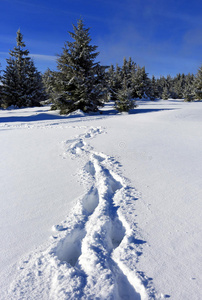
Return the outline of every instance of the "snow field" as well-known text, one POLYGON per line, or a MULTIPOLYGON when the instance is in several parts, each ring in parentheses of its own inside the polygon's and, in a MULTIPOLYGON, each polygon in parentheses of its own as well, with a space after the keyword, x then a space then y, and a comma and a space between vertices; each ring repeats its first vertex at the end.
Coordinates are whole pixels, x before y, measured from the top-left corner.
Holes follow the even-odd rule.
POLYGON ((42 293, 44 298, 55 299, 148 299, 145 288, 135 271, 135 263, 133 266, 128 261, 129 258, 137 256, 140 252, 140 248, 138 254, 135 244, 139 241, 140 245, 144 241, 138 240, 134 241, 134 233, 137 228, 132 229, 124 217, 124 212, 121 217, 121 207, 126 205, 127 198, 133 200, 134 195, 129 192, 130 189, 125 180, 111 170, 114 164, 114 159, 100 153, 96 153, 86 144, 85 140, 93 137, 97 134, 103 133, 100 128, 91 128, 88 132, 78 137, 74 140, 68 141, 63 144, 68 147, 64 156, 68 153, 74 157, 79 157, 84 155, 89 159, 82 169, 83 176, 83 183, 86 182, 87 192, 77 203, 73 214, 65 221, 62 224, 54 226, 54 230, 59 232, 59 235, 54 235, 49 249, 24 261, 20 269, 23 270, 20 277, 14 282, 10 293, 17 299, 21 294, 26 299, 31 295, 32 299, 37 298, 42 293), (68 279, 68 287, 63 288, 68 279), (121 250, 119 254, 119 247, 123 244, 121 250), (44 286, 44 282, 49 283, 49 285, 44 286), (56 267, 56 274, 54 271, 56 267))
POLYGON ((201 153, 202 149, 201 128, 201 103, 186 103, 170 101, 144 102, 132 114, 92 116, 88 117, 78 113, 68 118, 60 117, 46 108, 21 110, 18 118, 19 111, 8 111, 0 125, 2 159, 1 164, 2 171, 1 184, 2 195, 1 204, 3 208, 1 212, 1 236, 3 248, 1 278, 1 299, 147 299, 201 299, 201 274, 200 270, 201 254, 201 172, 201 153), (9 250, 9 243, 13 241, 12 229, 15 230, 16 241, 9 250))
POLYGON ((115 118, 110 120, 110 127, 108 127, 108 133, 104 138, 100 136, 90 144, 110 155, 116 154, 116 158, 122 163, 124 175, 129 178, 139 193, 139 200, 135 204, 136 213, 135 220, 139 226, 139 230, 146 241, 143 252, 139 259, 138 268, 152 278, 157 294, 176 299, 193 299, 200 300, 202 296, 201 291, 201 274, 200 270, 201 260, 200 250, 201 246, 201 229, 202 167, 201 153, 202 149, 202 138, 201 134, 202 126, 202 111, 201 102, 195 103, 185 103, 178 101, 171 100, 167 101, 148 102, 143 104, 143 100, 136 110, 138 114, 119 117, 119 123, 115 118), (109 144, 112 139, 113 143, 109 144))

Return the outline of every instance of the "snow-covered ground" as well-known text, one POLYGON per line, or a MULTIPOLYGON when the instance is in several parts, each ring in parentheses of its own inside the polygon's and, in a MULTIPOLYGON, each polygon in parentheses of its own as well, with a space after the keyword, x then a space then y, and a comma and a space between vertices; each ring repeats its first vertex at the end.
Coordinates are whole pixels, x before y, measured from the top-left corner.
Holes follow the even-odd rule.
POLYGON ((151 299, 198 300, 202 299, 202 257, 201 211, 202 189, 202 102, 184 103, 178 100, 154 101, 139 101, 138 106, 131 114, 115 114, 109 103, 101 115, 86 116, 81 113, 74 114, 69 117, 63 117, 54 112, 49 111, 49 107, 0 111, 0 191, 0 235, 1 243, 0 266, 0 299, 105 299, 151 299))

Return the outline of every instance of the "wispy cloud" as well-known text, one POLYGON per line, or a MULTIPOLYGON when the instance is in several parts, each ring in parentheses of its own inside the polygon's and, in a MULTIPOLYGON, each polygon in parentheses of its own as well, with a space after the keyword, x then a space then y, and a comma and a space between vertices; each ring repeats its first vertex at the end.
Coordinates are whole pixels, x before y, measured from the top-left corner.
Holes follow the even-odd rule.
POLYGON ((4 1, 12 4, 16 4, 20 5, 20 8, 29 12, 30 12, 30 9, 35 12, 39 13, 40 12, 44 12, 47 14, 56 14, 70 16, 77 20, 80 16, 89 19, 94 20, 92 21, 107 22, 103 18, 98 15, 93 15, 86 12, 86 9, 80 8, 83 6, 78 4, 78 8, 80 6, 79 12, 78 13, 78 9, 71 9, 71 5, 70 5, 67 10, 66 5, 65 6, 61 4, 60 6, 55 5, 51 5, 47 2, 34 2, 23 0, 2 0, 4 1))
MULTIPOLYGON (((56 68, 56 61, 57 57, 55 56, 39 54, 29 54, 29 58, 30 57, 33 59, 36 66, 39 70, 43 72, 44 71, 49 67, 49 68, 54 69, 56 68)), ((6 67, 6 59, 9 58, 9 53, 7 52, 0 52, 0 66, 1 66, 0 70, 4 70, 6 67)))
POLYGON ((0 52, 0 55, 4 56, 9 54, 7 53, 9 52, 0 52))
POLYGON ((171 12, 167 11, 168 12, 164 12, 160 13, 156 12, 156 15, 160 15, 164 17, 165 18, 169 18, 175 20, 184 22, 191 25, 201 25, 202 23, 201 16, 197 16, 197 15, 194 16, 190 14, 180 13, 171 12))
MULTIPOLYGON (((55 56, 48 55, 38 54, 31 54, 29 55, 32 59, 33 58, 37 60, 44 61, 56 61, 57 57, 55 56)), ((1 55, 4 57, 9 55, 9 53, 7 52, 0 52, 0 56, 1 55)))
POLYGON ((15 36, 16 38, 15 32, 13 36, 9 35, 4 35, 0 34, 0 39, 1 45, 5 44, 9 44, 9 45, 13 43, 15 43, 15 36))
POLYGON ((56 58, 58 57, 49 55, 35 54, 30 54, 30 58, 31 57, 38 60, 43 61, 56 61, 56 58))
POLYGON ((187 44, 194 46, 201 46, 202 44, 202 29, 200 28, 196 28, 192 29, 186 32, 186 34, 184 36, 184 42, 187 44))

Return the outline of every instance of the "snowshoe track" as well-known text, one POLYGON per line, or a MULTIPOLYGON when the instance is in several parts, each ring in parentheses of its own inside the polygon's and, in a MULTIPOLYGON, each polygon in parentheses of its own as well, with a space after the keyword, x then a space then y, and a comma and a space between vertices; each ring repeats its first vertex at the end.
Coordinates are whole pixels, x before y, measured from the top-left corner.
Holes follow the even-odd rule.
POLYGON ((23 291, 26 299, 33 299, 28 297, 31 292, 35 300, 40 293, 47 295, 43 299, 105 299, 121 300, 157 299, 151 283, 144 273, 136 270, 136 264, 142 252, 142 246, 145 242, 138 236, 136 225, 132 221, 130 206, 134 213, 134 206, 130 203, 137 201, 137 196, 132 188, 128 184, 127 180, 120 175, 118 164, 114 159, 102 153, 95 152, 93 148, 88 145, 87 141, 104 132, 102 128, 92 128, 85 133, 63 143, 64 149, 63 158, 67 155, 85 161, 80 173, 86 192, 78 201, 72 212, 64 222, 53 227, 55 233, 52 238, 52 242, 48 249, 31 255, 27 260, 22 263, 21 269, 27 268, 27 276, 23 271, 21 279, 11 285, 12 293, 19 298, 23 291), (41 290, 37 292, 34 287, 40 281, 41 290), (31 278, 31 287, 26 283, 31 278), (147 287, 142 283, 147 281, 147 287), (43 283, 44 278, 49 280, 43 283))

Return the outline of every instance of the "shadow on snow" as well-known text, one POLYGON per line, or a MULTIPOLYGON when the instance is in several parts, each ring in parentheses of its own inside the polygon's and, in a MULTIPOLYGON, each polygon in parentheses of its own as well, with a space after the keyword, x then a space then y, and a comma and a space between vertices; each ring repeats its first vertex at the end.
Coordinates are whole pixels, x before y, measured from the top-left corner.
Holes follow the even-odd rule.
MULTIPOLYGON (((30 122, 39 121, 60 120, 66 120, 74 118, 81 118, 92 117, 90 116, 101 118, 99 117, 115 116, 120 114, 117 110, 110 108, 112 109, 100 110, 99 112, 95 113, 84 114, 66 115, 53 114, 46 112, 41 113, 35 112, 36 113, 31 115, 25 116, 20 115, 18 116, 10 116, 0 117, 0 123, 21 122, 30 122)), ((164 109, 150 108, 136 108, 131 110, 127 113, 130 115, 136 114, 140 114, 156 112, 174 110, 173 108, 164 109)), ((15 110, 15 111, 17 115, 18 110, 15 110)), ((19 111, 22 112, 22 110, 19 111)))

